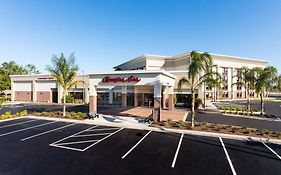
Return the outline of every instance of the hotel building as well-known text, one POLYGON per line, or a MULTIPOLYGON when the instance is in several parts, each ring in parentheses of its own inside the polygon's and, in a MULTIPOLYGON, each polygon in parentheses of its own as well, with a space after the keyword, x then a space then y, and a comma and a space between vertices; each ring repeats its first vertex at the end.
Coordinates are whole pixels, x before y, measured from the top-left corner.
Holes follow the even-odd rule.
MULTIPOLYGON (((112 72, 98 73, 92 73, 85 75, 79 75, 75 78, 84 82, 73 87, 68 93, 71 93, 75 99, 80 99, 82 102, 89 103, 89 113, 97 113, 97 105, 115 105, 126 108, 127 107, 146 106, 153 107, 154 111, 153 116, 161 116, 161 109, 173 110, 174 106, 185 106, 189 104, 191 99, 190 90, 188 86, 183 87, 181 91, 177 88, 178 81, 183 77, 187 77, 188 72, 187 70, 190 63, 190 51, 176 56, 143 55, 116 66, 112 72)), ((232 84, 240 80, 236 77, 242 67, 246 67, 250 68, 257 67, 265 67, 268 62, 266 61, 248 58, 215 54, 210 54, 213 58, 213 70, 222 75, 222 88, 203 86, 199 87, 195 95, 203 99, 205 94, 205 99, 237 99, 246 98, 246 93, 244 87, 233 85, 232 84)), ((49 75, 11 75, 11 95, 12 101, 44 102, 51 103, 60 103, 62 98, 62 89, 55 79, 49 75)), ((252 96, 256 95, 252 90, 250 94, 252 96)))

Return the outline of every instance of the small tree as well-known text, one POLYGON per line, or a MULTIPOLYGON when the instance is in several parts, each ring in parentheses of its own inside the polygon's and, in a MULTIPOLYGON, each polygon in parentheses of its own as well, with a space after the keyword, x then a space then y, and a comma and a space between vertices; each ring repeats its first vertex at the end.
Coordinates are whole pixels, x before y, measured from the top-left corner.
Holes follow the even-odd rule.
POLYGON ((185 77, 181 78, 178 83, 178 89, 181 90, 183 85, 189 85, 191 90, 191 99, 192 103, 191 116, 191 126, 193 129, 195 122, 195 92, 197 88, 199 88, 207 77, 211 77, 212 71, 208 70, 212 65, 212 58, 210 54, 206 52, 202 53, 202 54, 196 51, 192 51, 190 54, 190 64, 188 68, 188 71, 187 78, 185 77), (202 73, 206 73, 202 76, 200 74, 202 73))
MULTIPOLYGON (((206 86, 217 89, 220 89, 221 87, 221 77, 218 73, 214 72, 208 72, 208 74, 206 74, 210 76, 206 76, 205 77, 203 81, 204 87, 204 106, 205 108, 206 98, 206 86)), ((213 97, 214 101, 216 101, 216 98, 215 91, 212 92, 214 92, 213 97)), ((211 68, 208 70, 212 71, 211 68)))
POLYGON ((277 80, 277 70, 276 68, 272 66, 267 66, 269 67, 263 68, 265 69, 259 68, 252 69, 255 71, 255 89, 257 94, 259 94, 261 102, 261 115, 264 115, 264 99, 265 93, 271 89, 276 82, 277 80))
POLYGON ((243 86, 245 88, 247 96, 247 109, 249 110, 251 109, 250 104, 250 90, 254 88, 255 84, 255 71, 246 67, 243 67, 239 70, 241 70, 240 74, 235 75, 233 78, 235 77, 240 81, 236 81, 238 82, 232 84, 232 86, 236 85, 243 86))
POLYGON ((57 54, 52 57, 52 66, 48 65, 46 69, 46 70, 50 72, 52 76, 56 78, 59 84, 62 86, 63 90, 63 115, 65 118, 66 114, 66 99, 67 91, 77 84, 81 82, 82 81, 79 81, 75 80, 75 78, 79 69, 78 65, 75 62, 75 58, 74 53, 71 54, 68 59, 65 58, 62 52, 61 54, 58 58, 57 54))

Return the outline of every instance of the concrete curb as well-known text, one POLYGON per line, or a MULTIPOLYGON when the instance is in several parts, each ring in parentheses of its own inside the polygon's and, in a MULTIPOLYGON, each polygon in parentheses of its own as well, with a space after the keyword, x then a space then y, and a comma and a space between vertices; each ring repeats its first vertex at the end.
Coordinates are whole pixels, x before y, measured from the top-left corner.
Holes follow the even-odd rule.
POLYGON ((166 132, 181 133, 199 136, 205 136, 218 138, 219 137, 227 139, 241 140, 246 141, 250 141, 261 142, 279 144, 281 145, 281 140, 277 139, 272 139, 259 137, 255 137, 238 135, 227 134, 211 132, 198 131, 188 130, 176 129, 160 127, 161 128, 152 127, 142 124, 134 124, 116 123, 102 122, 88 119, 84 120, 65 119, 59 118, 44 117, 38 116, 27 116, 26 118, 40 119, 45 120, 52 120, 66 122, 70 122, 84 124, 92 124, 108 126, 113 127, 122 127, 130 129, 151 130, 157 132, 166 132))
POLYGON ((273 139, 258 137, 247 136, 239 135, 225 134, 221 133, 209 132, 200 131, 186 130, 177 129, 165 128, 161 128, 169 132, 181 133, 193 135, 200 136, 217 137, 215 138, 219 137, 229 139, 240 140, 247 141, 251 141, 262 142, 269 143, 280 144, 281 146, 281 140, 277 139, 273 139))
POLYGON ((236 117, 243 118, 254 119, 258 120, 271 121, 279 121, 277 122, 281 121, 280 119, 273 119, 263 118, 251 116, 242 115, 230 114, 221 114, 225 116, 236 117))
POLYGON ((2 122, 10 121, 23 118, 28 118, 25 116, 20 117, 10 118, 8 119, 0 120, 0 124, 2 122))

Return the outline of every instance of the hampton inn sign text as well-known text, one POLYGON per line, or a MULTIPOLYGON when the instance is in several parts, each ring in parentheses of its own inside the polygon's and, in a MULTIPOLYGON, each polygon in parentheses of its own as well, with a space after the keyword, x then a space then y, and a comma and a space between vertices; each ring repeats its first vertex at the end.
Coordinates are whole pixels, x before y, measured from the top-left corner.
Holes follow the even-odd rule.
POLYGON ((108 76, 109 77, 104 77, 102 80, 103 83, 115 83, 130 82, 139 82, 141 79, 137 77, 131 76, 127 78, 116 77, 112 78, 108 76))

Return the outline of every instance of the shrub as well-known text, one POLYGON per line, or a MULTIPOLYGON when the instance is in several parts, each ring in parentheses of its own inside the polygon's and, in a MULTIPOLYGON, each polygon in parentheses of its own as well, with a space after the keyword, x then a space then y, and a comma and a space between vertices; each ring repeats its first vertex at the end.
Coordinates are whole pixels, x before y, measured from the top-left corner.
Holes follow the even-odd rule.
POLYGON ((249 129, 245 129, 247 130, 243 131, 244 134, 248 134, 252 131, 249 129))
POLYGON ((186 125, 184 124, 186 123, 182 120, 180 120, 176 123, 178 123, 182 126, 186 125))
POLYGON ((19 115, 22 116, 27 116, 28 114, 27 110, 23 110, 25 111, 21 111, 19 115))
POLYGON ((230 131, 234 133, 237 133, 239 129, 240 128, 235 127, 231 127, 231 130, 230 131))
POLYGON ((226 108, 224 107, 226 106, 223 105, 219 106, 220 111, 221 110, 224 110, 226 108))
POLYGON ((65 118, 70 119, 73 117, 71 115, 67 113, 65 117, 65 118))
POLYGON ((169 123, 172 123, 172 120, 171 119, 167 119, 168 124, 169 123))
POLYGON ((208 124, 207 123, 207 121, 206 123, 205 121, 200 124, 203 125, 203 126, 208 124))
POLYGON ((251 110, 250 111, 250 115, 253 116, 254 116, 254 113, 253 112, 255 111, 251 110))
POLYGON ((182 126, 177 122, 176 122, 172 124, 174 125, 172 126, 180 128, 182 126))
POLYGON ((13 117, 11 113, 12 112, 5 112, 5 114, 3 114, 3 118, 5 119, 12 118, 13 117))
POLYGON ((262 135, 268 135, 269 133, 270 132, 266 129, 257 129, 256 132, 257 134, 262 135))
POLYGON ((164 126, 167 127, 171 127, 172 124, 171 119, 167 119, 167 121, 164 121, 164 126))
POLYGON ((202 106, 203 102, 201 98, 196 98, 195 101, 195 106, 196 110, 201 104, 202 106))
POLYGON ((236 110, 241 111, 242 110, 240 106, 238 106, 237 105, 236 110))
POLYGON ((281 139, 281 132, 275 131, 274 133, 277 138, 281 139))
MULTIPOLYGON (((74 98, 71 94, 67 94, 66 97, 66 103, 74 103, 74 98)), ((63 102, 63 97, 61 100, 62 104, 63 102)))
POLYGON ((222 126, 221 129, 225 129, 223 130, 227 129, 227 126, 222 126))

